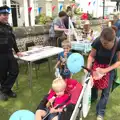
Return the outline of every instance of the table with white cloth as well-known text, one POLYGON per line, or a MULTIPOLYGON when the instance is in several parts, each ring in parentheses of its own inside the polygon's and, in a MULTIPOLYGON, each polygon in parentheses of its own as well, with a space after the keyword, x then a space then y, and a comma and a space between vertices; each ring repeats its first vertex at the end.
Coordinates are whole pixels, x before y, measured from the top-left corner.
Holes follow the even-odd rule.
POLYGON ((41 48, 37 47, 34 47, 34 49, 28 51, 22 52, 23 56, 18 58, 19 60, 26 61, 28 64, 28 70, 29 70, 28 75, 29 79, 28 77, 30 87, 32 87, 32 63, 39 60, 46 58, 48 58, 48 59, 50 70, 52 69, 52 65, 51 67, 52 62, 51 57, 60 53, 63 51, 63 48, 56 47, 50 46, 47 46, 43 47, 39 47, 41 48))
POLYGON ((91 46, 92 42, 88 40, 84 40, 82 41, 71 41, 71 49, 73 50, 77 50, 82 52, 86 54, 86 53, 90 52, 92 47, 91 46))

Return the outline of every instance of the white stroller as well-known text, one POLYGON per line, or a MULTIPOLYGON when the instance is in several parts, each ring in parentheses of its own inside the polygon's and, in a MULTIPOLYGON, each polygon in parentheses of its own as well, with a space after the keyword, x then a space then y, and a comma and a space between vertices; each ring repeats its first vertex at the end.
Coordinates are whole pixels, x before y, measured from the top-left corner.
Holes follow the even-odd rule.
MULTIPOLYGON (((90 78, 91 80, 90 74, 91 74, 90 70, 89 70, 86 68, 81 66, 85 65, 84 64, 83 60, 84 61, 83 57, 79 54, 77 53, 75 53, 71 55, 70 56, 67 61, 67 65, 69 69, 72 73, 76 73, 80 71, 81 69, 82 68, 86 69, 87 70, 88 70, 88 74, 86 75, 85 75, 84 79, 83 84, 79 83, 77 80, 69 79, 65 82, 67 82, 67 86, 66 91, 67 92, 71 95, 70 102, 69 101, 70 104, 66 106, 61 114, 60 118, 58 119, 61 120, 78 120, 76 119, 82 120, 82 117, 86 117, 89 111, 91 103, 91 82, 90 78), (74 84, 74 88, 71 89, 69 86, 73 85, 74 84), (75 85, 72 81, 76 81, 76 83, 75 85), (81 60, 81 65, 80 63, 81 60), (75 64, 78 63, 80 64, 75 64), (74 67, 73 65, 74 63, 74 67)), ((60 74, 58 69, 57 68, 55 75, 58 77, 60 77, 60 74)), ((44 120, 48 120, 47 117, 48 117, 50 113, 48 110, 48 114, 42 119, 44 120)), ((43 99, 43 104, 46 99, 47 98, 43 99)))
MULTIPOLYGON (((80 94, 74 109, 72 114, 70 120, 79 120, 77 119, 82 120, 83 116, 85 118, 87 115, 89 111, 91 104, 91 87, 92 89, 91 85, 92 85, 90 78, 91 79, 90 75, 91 76, 90 70, 88 70, 88 69, 84 67, 82 68, 87 69, 88 72, 84 77, 83 85, 82 90, 80 94)), ((60 77, 59 71, 57 68, 55 75, 58 77, 60 77)))
POLYGON ((82 120, 83 116, 85 118, 87 115, 89 111, 91 103, 91 82, 90 78, 91 80, 90 73, 88 73, 85 77, 85 79, 81 93, 79 97, 76 105, 73 112, 71 117, 70 120, 82 120))

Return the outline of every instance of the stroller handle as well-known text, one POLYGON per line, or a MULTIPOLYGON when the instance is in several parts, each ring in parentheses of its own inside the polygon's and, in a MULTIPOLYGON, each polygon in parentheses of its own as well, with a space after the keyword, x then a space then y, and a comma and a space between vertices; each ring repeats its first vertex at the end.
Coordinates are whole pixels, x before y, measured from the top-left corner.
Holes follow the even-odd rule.
POLYGON ((91 72, 91 70, 84 66, 81 67, 89 72, 91 72))

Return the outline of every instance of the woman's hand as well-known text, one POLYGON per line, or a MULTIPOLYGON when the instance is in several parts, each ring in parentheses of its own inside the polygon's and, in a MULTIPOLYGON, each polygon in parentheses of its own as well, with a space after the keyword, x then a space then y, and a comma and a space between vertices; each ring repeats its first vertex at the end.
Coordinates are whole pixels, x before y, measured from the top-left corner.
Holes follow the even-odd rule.
POLYGON ((96 71, 101 74, 106 74, 106 69, 104 68, 97 68, 96 71))
POLYGON ((68 34, 69 30, 68 29, 64 29, 65 34, 68 34))
POLYGON ((85 69, 83 70, 86 75, 87 73, 89 72, 85 69))
POLYGON ((106 74, 106 70, 103 68, 97 68, 96 71, 93 71, 93 79, 95 80, 99 80, 106 74))

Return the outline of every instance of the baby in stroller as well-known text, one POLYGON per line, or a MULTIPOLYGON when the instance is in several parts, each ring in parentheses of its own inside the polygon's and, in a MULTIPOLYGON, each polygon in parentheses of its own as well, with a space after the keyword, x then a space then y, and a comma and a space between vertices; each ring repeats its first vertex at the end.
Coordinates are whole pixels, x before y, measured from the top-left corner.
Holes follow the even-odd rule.
POLYGON ((58 78, 54 80, 52 84, 52 89, 50 91, 48 95, 46 95, 40 103, 37 109, 36 114, 36 120, 70 120, 70 118, 74 109, 75 105, 76 104, 80 94, 82 90, 82 86, 77 80, 69 79, 63 80, 62 78, 58 78))

